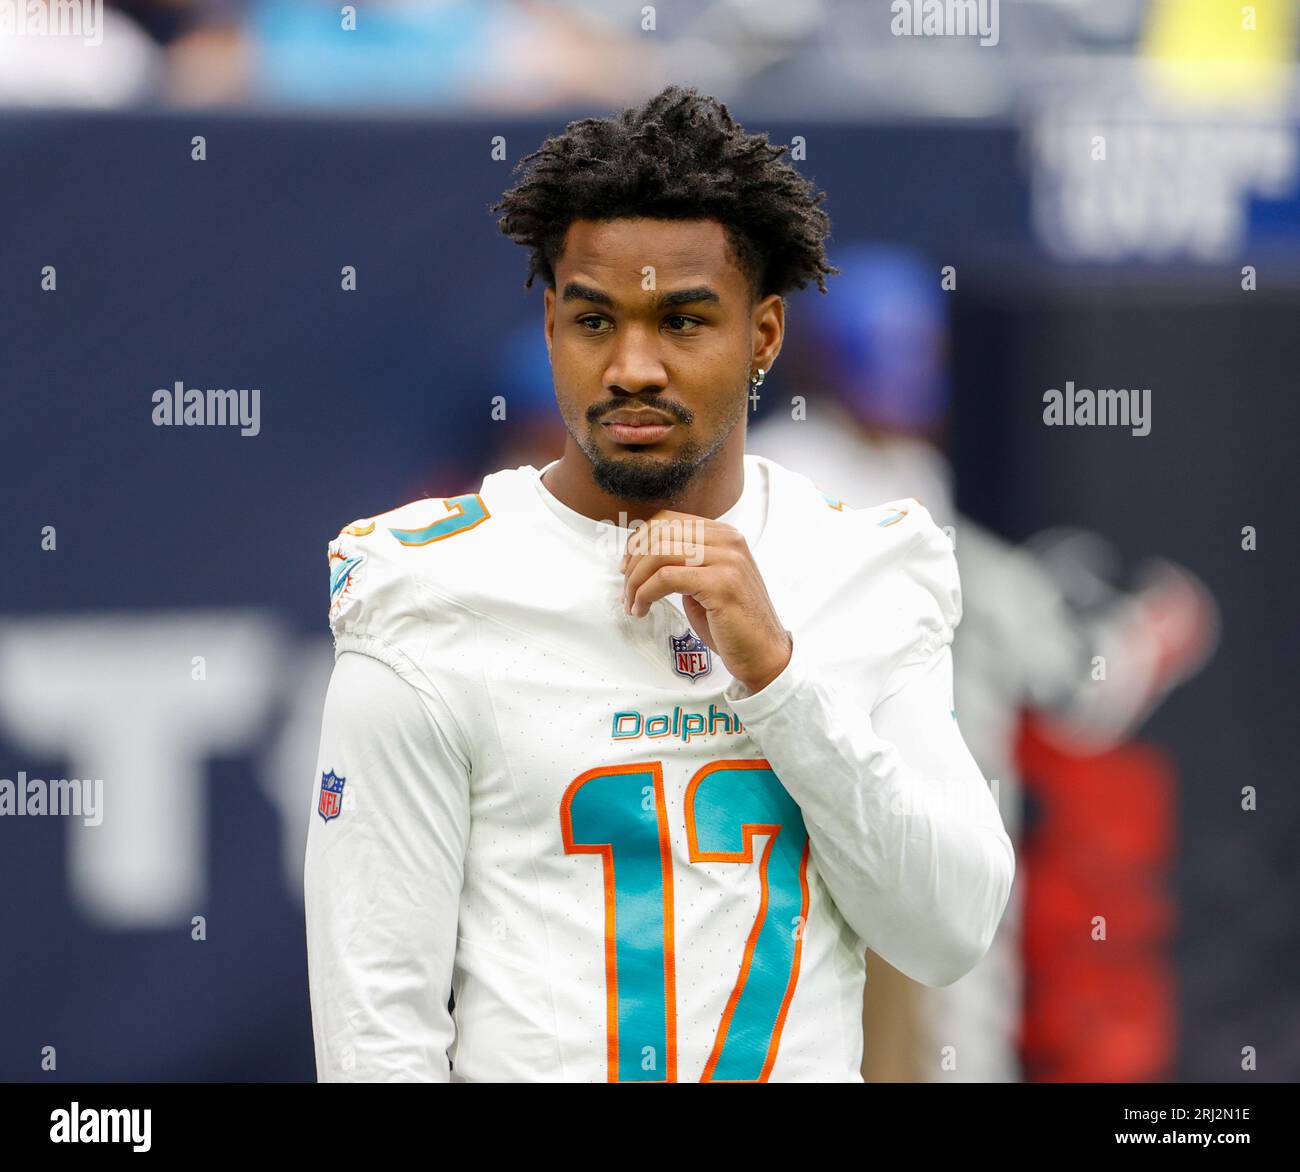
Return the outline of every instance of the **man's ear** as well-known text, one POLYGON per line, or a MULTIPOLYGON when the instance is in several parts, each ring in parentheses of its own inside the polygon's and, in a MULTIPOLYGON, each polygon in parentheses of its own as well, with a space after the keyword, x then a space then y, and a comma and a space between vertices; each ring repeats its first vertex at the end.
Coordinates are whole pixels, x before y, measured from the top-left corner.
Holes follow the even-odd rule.
POLYGON ((756 359, 765 370, 770 370, 782 348, 784 339, 785 313, 785 303, 783 298, 774 293, 762 299, 755 306, 754 321, 758 337, 755 349, 756 359))

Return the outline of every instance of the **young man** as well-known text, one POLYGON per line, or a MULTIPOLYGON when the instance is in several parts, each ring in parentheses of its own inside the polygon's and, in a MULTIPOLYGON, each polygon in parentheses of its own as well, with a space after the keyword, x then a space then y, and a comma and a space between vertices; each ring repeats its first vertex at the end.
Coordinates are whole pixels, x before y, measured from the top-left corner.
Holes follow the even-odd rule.
POLYGON ((820 199, 763 136, 747 134, 716 101, 673 86, 620 118, 577 122, 525 160, 526 175, 493 209, 545 283, 545 330, 567 445, 559 460, 490 474, 476 494, 417 502, 348 526, 329 548, 336 665, 327 700, 306 863, 307 938, 318 1077, 328 1080, 487 1080, 860 1080, 865 945, 920 982, 941 986, 965 974, 986 951, 1009 895, 1015 861, 991 794, 954 723, 950 643, 961 609, 953 546, 914 499, 854 510, 791 470, 744 452, 746 405, 782 348, 785 294, 814 280, 825 293, 827 220, 820 199))

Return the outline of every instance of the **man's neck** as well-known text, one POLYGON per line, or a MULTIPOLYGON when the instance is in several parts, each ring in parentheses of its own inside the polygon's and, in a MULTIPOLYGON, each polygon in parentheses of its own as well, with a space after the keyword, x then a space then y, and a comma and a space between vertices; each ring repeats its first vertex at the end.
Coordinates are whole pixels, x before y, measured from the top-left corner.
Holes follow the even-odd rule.
POLYGON ((542 477, 542 485, 563 504, 586 517, 630 526, 634 521, 645 521, 664 508, 714 520, 737 504, 744 486, 743 429, 739 429, 740 443, 733 445, 730 438, 708 463, 698 471, 679 497, 653 501, 627 500, 605 492, 594 482, 590 460, 571 439, 567 439, 564 454, 542 477))

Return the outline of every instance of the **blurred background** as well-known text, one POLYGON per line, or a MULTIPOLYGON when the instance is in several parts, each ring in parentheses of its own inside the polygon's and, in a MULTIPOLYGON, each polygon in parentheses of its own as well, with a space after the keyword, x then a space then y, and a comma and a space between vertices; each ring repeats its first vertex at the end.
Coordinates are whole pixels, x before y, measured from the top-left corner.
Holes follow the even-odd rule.
POLYGON ((325 545, 343 525, 415 497, 470 491, 486 472, 558 457, 563 443, 543 340, 541 289, 524 290, 525 259, 488 214, 520 159, 572 119, 613 113, 676 81, 717 96, 827 192, 836 278, 789 298, 786 344, 750 417, 750 444, 855 507, 917 495, 954 537, 966 608, 955 648, 958 716, 1018 846, 1017 886, 994 948, 976 970, 946 990, 922 990, 872 957, 865 1009, 867 1078, 933 1081, 1292 1080, 1300 1076, 1294 725, 1294 496, 1300 304, 1297 12, 1292 0, 988 0, 967 6, 831 0, 317 2, 307 0, 0 5, 0 490, 5 591, 0 599, 0 809, 24 778, 102 778, 104 819, 0 816, 0 1079, 307 1080, 314 1078, 302 916, 302 861, 323 695, 331 666, 325 545), (256 427, 159 425, 154 392, 176 387, 258 389, 256 427), (1043 396, 1066 387, 1145 389, 1145 424, 1049 426, 1043 396))

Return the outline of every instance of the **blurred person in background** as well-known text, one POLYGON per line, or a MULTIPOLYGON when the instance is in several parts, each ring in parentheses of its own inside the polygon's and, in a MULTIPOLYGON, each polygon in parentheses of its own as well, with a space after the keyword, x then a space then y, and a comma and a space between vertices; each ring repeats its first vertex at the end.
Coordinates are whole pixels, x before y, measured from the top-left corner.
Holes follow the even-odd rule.
POLYGON ((409 106, 490 110, 529 111, 596 102, 618 104, 683 77, 706 89, 730 93, 760 81, 765 72, 797 55, 811 40, 828 11, 822 0, 718 0, 700 3, 672 0, 652 6, 611 4, 604 0, 386 0, 359 8, 355 22, 341 34, 339 15, 322 20, 319 0, 250 0, 247 23, 253 83, 263 99, 284 104, 409 106))
MULTIPOLYGON (((950 395, 948 321, 939 271, 906 249, 861 243, 842 250, 835 260, 843 272, 830 298, 792 334, 786 360, 790 384, 806 398, 806 417, 780 410, 750 430, 750 449, 813 477, 823 491, 857 508, 914 496, 954 538, 963 594, 963 615, 954 639, 954 689, 961 729, 985 777, 994 781, 1000 812, 1019 854, 1023 794, 1016 749, 1022 711, 1029 708, 1045 715, 1039 726, 1069 751, 1092 755, 1112 748, 1133 732, 1172 688, 1200 668, 1216 640, 1217 611, 1208 591, 1191 572, 1167 562, 1151 561, 1131 593, 1102 582, 1107 544, 1097 536, 1062 530, 1019 549, 956 511, 951 467, 943 451, 950 395), (1089 662, 1103 655, 1109 667, 1106 687, 1089 676, 1089 662)), ((971 972, 950 986, 931 989, 911 981, 873 955, 869 955, 863 1076, 869 1081, 1019 1081, 1017 1041, 1021 1020, 1022 962, 1020 952, 1024 883, 1018 878, 991 950, 971 972), (942 1062, 945 1046, 961 1057, 952 1070, 942 1062)))
POLYGON ((556 408, 556 397, 544 332, 538 323, 530 319, 515 327, 508 335, 499 353, 496 387, 504 402, 505 414, 492 432, 496 441, 485 463, 485 470, 531 464, 540 468, 558 458, 564 451, 566 428, 556 408))
POLYGON ((494 470, 532 465, 540 469, 563 454, 567 432, 557 411, 555 392, 543 328, 530 318, 508 329, 500 345, 495 348, 486 371, 487 385, 475 388, 475 395, 491 405, 488 448, 479 459, 476 452, 441 457, 426 468, 412 487, 409 495, 439 497, 472 492, 494 470))
POLYGON ((625 28, 600 11, 569 3, 541 4, 520 0, 382 0, 349 8, 316 0, 207 0, 194 29, 177 43, 169 97, 174 102, 252 103, 323 108, 492 109, 524 111, 570 102, 624 97, 641 88, 652 70, 652 56, 632 25, 625 28))
POLYGON ((23 0, 13 5, 8 19, 0 20, 0 106, 113 108, 143 102, 156 94, 162 83, 164 64, 162 47, 134 17, 120 10, 120 5, 103 5, 90 0, 75 4, 50 0, 23 0))
MULTIPOLYGON (((848 0, 664 0, 652 6, 595 0, 374 0, 359 6, 323 0, 110 0, 104 7, 104 41, 88 54, 74 38, 14 35, 0 24, 0 104, 107 107, 158 104, 180 107, 234 105, 364 109, 539 111, 589 104, 631 102, 639 94, 682 78, 772 118, 809 113, 840 118, 911 112, 964 119, 1012 110, 1017 92, 1057 73, 1044 62, 1071 63, 1082 56, 1119 61, 1143 48, 1165 51, 1188 36, 1179 12, 1198 7, 1192 0, 1001 0, 996 56, 982 50, 980 39, 899 37, 892 4, 848 0)), ((100 0, 32 0, 38 22, 57 7, 98 10, 100 0)), ((1272 0, 1260 22, 1262 30, 1281 26, 1272 0)), ((1246 63, 1253 79, 1269 61, 1263 51, 1246 63)), ((1263 30, 1258 43, 1273 43, 1263 30)))

